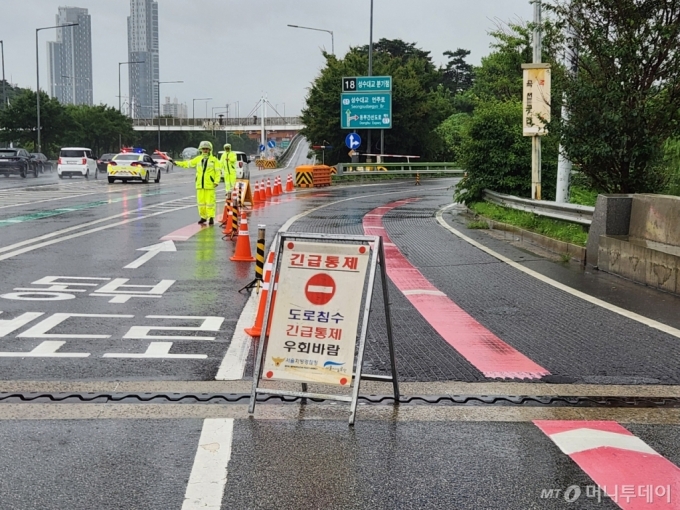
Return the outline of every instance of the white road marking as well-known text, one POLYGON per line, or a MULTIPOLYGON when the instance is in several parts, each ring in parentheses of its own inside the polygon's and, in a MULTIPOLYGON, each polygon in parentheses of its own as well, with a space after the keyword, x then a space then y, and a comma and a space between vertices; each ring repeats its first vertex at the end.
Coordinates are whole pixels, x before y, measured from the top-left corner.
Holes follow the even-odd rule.
POLYGON ((222 361, 215 378, 217 380, 239 380, 243 378, 246 362, 252 342, 251 337, 243 329, 252 326, 255 321, 259 298, 260 294, 252 293, 249 298, 244 307, 236 324, 234 333, 232 337, 231 342, 225 356, 222 361))
POLYGON ((64 345, 65 341, 44 341, 32 350, 29 352, 0 352, 0 357, 38 357, 61 358, 80 358, 89 357, 91 353, 57 353, 56 351, 64 345))
POLYGON ((446 294, 438 290, 424 289, 412 289, 408 290, 404 290, 401 292, 405 295, 425 295, 442 296, 446 296, 446 294))
MULTIPOLYGON (((0 338, 1 338, 19 329, 40 316, 45 314, 42 312, 26 312, 12 319, 0 319, 0 338)), ((3 313, 1 310, 0 314, 3 313)))
MULTIPOLYGON (((14 252, 0 256, 0 260, 4 260, 36 249, 67 240, 121 225, 155 216, 188 208, 195 207, 195 204, 187 205, 179 205, 175 208, 132 218, 111 224, 67 236, 48 242, 41 243, 22 249, 16 249, 33 243, 56 237, 60 235, 125 216, 130 216, 141 211, 152 209, 163 204, 155 204, 151 205, 86 223, 80 224, 34 238, 25 240, 5 247, 0 247, 0 253, 15 250, 14 252)), ((165 203, 180 202, 194 197, 185 197, 180 199, 176 199, 165 203)))
POLYGON ((200 354, 170 354, 169 352, 172 346, 173 342, 151 342, 145 353, 140 354, 132 353, 105 353, 102 357, 107 358, 150 359, 206 359, 208 355, 200 354))
POLYGON ((128 265, 123 268, 132 269, 138 268, 146 262, 150 260, 160 252, 177 252, 174 242, 171 239, 154 245, 141 248, 138 248, 137 251, 146 251, 147 253, 143 255, 128 265))
POLYGON ((205 419, 203 426, 196 455, 186 490, 182 510, 219 510, 222 505, 223 494, 227 479, 228 469, 227 469, 231 454, 234 420, 230 418, 226 419, 205 419))
POLYGON ((580 428, 578 429, 557 433, 549 436, 562 452, 568 455, 598 448, 608 447, 654 455, 658 456, 658 453, 638 437, 632 435, 586 428, 580 428))
POLYGON ((448 224, 443 218, 443 213, 447 210, 457 205, 454 203, 441 208, 437 211, 436 216, 437 220, 441 226, 460 238, 479 249, 518 270, 560 290, 598 306, 635 321, 673 336, 680 338, 680 330, 673 327, 609 303, 568 286, 550 278, 536 271, 530 269, 500 254, 465 235, 448 224))
POLYGON ((112 318, 134 318, 134 315, 89 314, 67 313, 56 313, 48 317, 26 331, 18 335, 17 338, 51 338, 82 339, 103 339, 110 338, 111 335, 72 334, 48 334, 47 332, 71 317, 112 318))

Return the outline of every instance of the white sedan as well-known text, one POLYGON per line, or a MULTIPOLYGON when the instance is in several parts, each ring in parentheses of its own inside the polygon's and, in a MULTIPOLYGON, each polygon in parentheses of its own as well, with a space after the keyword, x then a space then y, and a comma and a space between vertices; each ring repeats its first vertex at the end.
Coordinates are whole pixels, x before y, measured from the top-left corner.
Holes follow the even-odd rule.
POLYGON ((163 155, 155 154, 151 156, 158 166, 167 173, 174 169, 174 163, 172 159, 168 157, 164 157, 163 155))

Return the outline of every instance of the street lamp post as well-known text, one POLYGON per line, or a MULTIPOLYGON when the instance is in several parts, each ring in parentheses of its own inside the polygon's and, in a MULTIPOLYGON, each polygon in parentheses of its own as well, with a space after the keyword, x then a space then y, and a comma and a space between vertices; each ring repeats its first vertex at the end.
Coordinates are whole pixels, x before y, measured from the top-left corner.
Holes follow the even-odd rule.
POLYGON ((2 89, 3 95, 3 102, 2 100, 3 105, 2 109, 4 110, 5 109, 7 105, 6 86, 5 71, 4 64, 4 43, 1 39, 0 42, 0 46, 2 57, 2 75, 3 85, 2 89))
POLYGON ((301 26, 289 24, 287 26, 289 27, 303 29, 318 31, 320 31, 328 33, 331 35, 332 45, 332 54, 335 55, 334 50, 334 36, 333 31, 323 29, 308 27, 301 26))
POLYGON ((79 25, 79 23, 70 23, 66 24, 53 26, 37 28, 36 31, 36 70, 37 86, 36 90, 37 104, 37 153, 42 152, 41 149, 40 114, 40 96, 39 73, 39 41, 38 34, 39 36, 39 31, 56 28, 60 28, 79 25))
POLYGON ((156 81, 157 85, 157 98, 158 114, 157 118, 158 126, 158 136, 157 149, 160 153, 161 147, 161 132, 160 125, 161 121, 160 116, 161 111, 160 106, 160 85, 168 83, 183 83, 183 81, 156 81))
POLYGON ((137 64, 141 64, 146 62, 144 61, 129 61, 127 62, 120 62, 118 63, 119 67, 118 86, 119 91, 118 89, 119 95, 118 93, 119 101, 119 113, 122 113, 121 92, 121 65, 137 64))
MULTIPOLYGON (((194 98, 196 99, 192 99, 192 118, 195 119, 195 101, 199 100, 200 101, 208 101, 213 99, 211 98, 194 98)), ((206 110, 207 108, 207 102, 206 104, 206 110)))

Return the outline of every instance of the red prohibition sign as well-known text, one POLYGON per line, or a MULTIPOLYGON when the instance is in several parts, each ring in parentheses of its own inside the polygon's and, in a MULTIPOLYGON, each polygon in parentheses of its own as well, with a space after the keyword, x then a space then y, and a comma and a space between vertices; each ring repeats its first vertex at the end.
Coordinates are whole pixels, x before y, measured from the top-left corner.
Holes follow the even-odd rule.
POLYGON ((310 302, 315 305, 326 305, 333 297, 336 290, 336 286, 335 282, 331 276, 327 274, 322 273, 313 276, 309 279, 305 287, 305 295, 310 302))

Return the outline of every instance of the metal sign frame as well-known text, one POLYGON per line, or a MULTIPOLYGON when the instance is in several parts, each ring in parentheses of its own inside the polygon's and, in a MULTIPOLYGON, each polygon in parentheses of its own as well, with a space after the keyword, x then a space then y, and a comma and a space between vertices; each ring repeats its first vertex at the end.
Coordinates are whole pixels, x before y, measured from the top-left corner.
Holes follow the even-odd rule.
POLYGON ((307 392, 307 383, 302 383, 302 391, 294 391, 263 388, 258 385, 262 379, 263 359, 268 338, 266 334, 272 317, 271 306, 274 292, 268 292, 260 338, 255 363, 249 407, 249 414, 254 413, 258 394, 266 394, 341 401, 350 403, 349 425, 354 425, 361 380, 392 382, 395 402, 398 406, 400 397, 395 360, 392 328, 385 262, 384 248, 381 236, 367 236, 332 234, 321 234, 286 232, 279 232, 275 239, 273 249, 275 256, 271 271, 270 282, 276 282, 279 271, 284 242, 290 239, 316 241, 343 241, 372 247, 368 270, 368 283, 363 313, 361 315, 361 328, 358 352, 354 357, 354 367, 351 384, 352 394, 348 395, 313 393, 307 392), (376 270, 379 263, 380 267, 391 368, 391 376, 362 374, 363 362, 375 280, 376 270))

